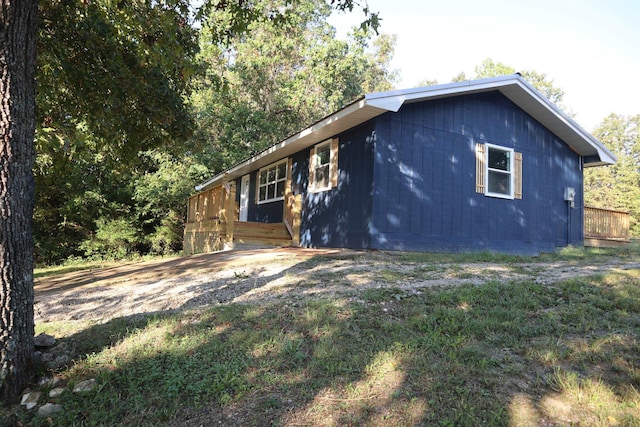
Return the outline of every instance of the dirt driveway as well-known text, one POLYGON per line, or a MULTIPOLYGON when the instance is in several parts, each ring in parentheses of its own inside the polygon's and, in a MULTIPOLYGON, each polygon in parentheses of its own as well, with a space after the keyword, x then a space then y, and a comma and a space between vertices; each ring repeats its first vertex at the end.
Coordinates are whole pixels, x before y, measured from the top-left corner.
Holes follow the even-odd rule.
POLYGON ((35 279, 35 321, 94 319, 106 320, 124 315, 146 312, 163 311, 186 307, 184 303, 197 294, 206 293, 209 287, 221 291, 227 287, 217 282, 240 277, 253 273, 277 272, 318 256, 335 256, 353 254, 354 251, 335 249, 272 248, 256 247, 223 252, 203 254, 142 262, 131 262, 116 266, 75 272, 35 279), (210 283, 211 287, 203 286, 203 282, 210 283))
POLYGON ((76 272, 36 279, 35 288, 36 293, 41 295, 66 291, 87 289, 93 287, 126 285, 133 286, 171 278, 179 278, 202 274, 208 274, 226 269, 233 269, 267 263, 287 260, 292 261, 301 261, 317 256, 354 252, 340 249, 309 249, 280 247, 274 248, 255 247, 237 250, 203 254, 142 262, 129 262, 116 266, 76 272))
POLYGON ((477 285, 490 281, 528 280, 546 284, 567 278, 585 276, 618 270, 640 269, 640 262, 614 260, 598 263, 555 262, 551 263, 530 262, 501 264, 489 263, 440 263, 398 262, 397 254, 333 249, 265 248, 251 248, 218 253, 126 264, 107 268, 83 271, 37 279, 35 285, 35 322, 45 322, 57 320, 91 320, 99 322, 119 317, 142 313, 161 312, 235 302, 247 303, 278 299, 299 300, 324 296, 357 299, 359 292, 368 288, 391 287, 405 293, 420 293, 426 288, 436 286, 452 286, 469 283, 477 285))

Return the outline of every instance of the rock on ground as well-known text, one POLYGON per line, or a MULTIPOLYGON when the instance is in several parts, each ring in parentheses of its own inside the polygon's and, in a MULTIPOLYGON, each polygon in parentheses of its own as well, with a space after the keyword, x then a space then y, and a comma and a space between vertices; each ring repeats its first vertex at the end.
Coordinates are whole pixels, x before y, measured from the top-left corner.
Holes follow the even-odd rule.
POLYGON ((21 405, 25 406, 27 410, 30 410, 36 407, 40 398, 42 394, 41 392, 37 391, 32 391, 34 392, 30 392, 23 395, 21 401, 21 405))
POLYGON ((52 347, 55 345, 56 341, 54 337, 45 333, 40 334, 34 338, 34 344, 36 348, 47 348, 52 347))
POLYGON ((39 408, 38 411, 38 415, 43 417, 51 415, 55 413, 57 413, 63 410, 63 409, 62 405, 58 404, 50 403, 46 403, 46 404, 39 408))
POLYGON ((82 381, 78 383, 74 386, 73 391, 75 393, 79 393, 92 391, 95 387, 96 383, 96 379, 90 379, 88 380, 82 381))

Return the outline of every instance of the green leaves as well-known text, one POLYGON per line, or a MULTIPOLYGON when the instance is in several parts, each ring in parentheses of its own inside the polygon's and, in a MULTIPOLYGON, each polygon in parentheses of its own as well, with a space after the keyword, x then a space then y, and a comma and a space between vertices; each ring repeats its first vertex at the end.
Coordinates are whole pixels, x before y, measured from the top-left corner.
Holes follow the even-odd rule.
POLYGON ((625 210, 631 213, 631 234, 636 237, 640 236, 640 115, 628 117, 611 113, 592 134, 606 145, 618 158, 617 164, 609 166, 585 169, 584 178, 585 204, 600 207, 625 210))
MULTIPOLYGON (((234 33, 223 43, 215 43, 219 39, 217 24, 234 18, 228 9, 209 8, 210 14, 202 31, 200 62, 207 70, 204 78, 199 81, 191 99, 199 125, 195 137, 196 145, 204 148, 202 159, 212 165, 216 173, 281 140, 352 101, 366 92, 390 89, 397 75, 388 68, 396 39, 384 35, 375 40, 372 50, 368 45, 371 34, 364 30, 356 30, 348 41, 336 39, 334 29, 325 22, 331 10, 323 0, 297 1, 266 0, 251 3, 255 11, 279 10, 286 16, 285 22, 266 18, 254 20, 247 27, 247 33, 234 33)), ((346 7, 348 3, 353 7, 354 2, 336 2, 346 7)))
MULTIPOLYGON (((552 102, 564 109, 562 103, 562 99, 564 95, 564 91, 554 85, 553 79, 549 79, 546 73, 542 73, 531 70, 521 70, 520 73, 524 79, 530 83, 539 91, 552 102)), ((505 64, 498 62, 494 62, 492 59, 488 58, 483 61, 481 65, 475 67, 476 74, 475 78, 484 78, 515 74, 518 70, 505 64)))
MULTIPOLYGON (((542 73, 532 70, 519 70, 521 76, 552 102, 562 109, 566 109, 562 102, 564 91, 560 88, 555 86, 553 80, 548 77, 546 73, 542 73)), ((487 58, 479 65, 475 67, 475 75, 471 77, 467 77, 465 73, 461 72, 452 78, 451 82, 460 82, 472 79, 481 79, 514 74, 519 71, 510 66, 500 62, 494 62, 491 58, 487 58)), ((428 79, 424 79, 420 85, 426 86, 438 84, 437 80, 428 79)))
POLYGON ((124 235, 130 250, 135 240, 137 246, 144 240, 139 236, 143 228, 132 200, 132 185, 137 175, 145 172, 145 165, 137 153, 155 147, 182 148, 193 130, 193 120, 183 100, 195 71, 194 58, 197 48, 196 30, 190 26, 187 0, 136 1, 132 2, 54 0, 40 3, 41 24, 38 37, 39 49, 37 76, 38 82, 36 148, 36 204, 35 221, 36 251, 40 262, 57 261, 79 253, 81 240, 85 251, 107 253, 86 245, 93 240, 106 242, 103 247, 117 245, 105 237, 107 232, 124 235), (128 228, 118 222, 122 219, 137 231, 135 237, 123 231, 128 228))
POLYGON ((209 170, 201 164, 196 163, 192 157, 188 156, 177 158, 168 153, 157 150, 141 153, 141 157, 145 165, 146 172, 139 175, 135 181, 132 197, 140 220, 143 224, 144 235, 141 240, 148 247, 151 252, 163 254, 176 252, 181 250, 182 245, 185 202, 196 184, 207 178, 210 174, 209 170))
POLYGON ((138 147, 158 144, 166 137, 183 137, 189 133, 190 121, 181 96, 189 84, 185 77, 191 74, 193 56, 197 48, 194 29, 187 25, 186 2, 117 2, 101 1, 84 3, 66 0, 43 2, 40 9, 42 20, 39 36, 38 79, 39 84, 38 99, 39 123, 64 134, 78 123, 86 122, 93 133, 129 153, 135 153, 138 147))
POLYGON ((84 250, 85 254, 89 257, 97 256, 101 259, 105 258, 120 259, 130 254, 139 240, 140 231, 133 222, 129 219, 123 217, 109 220, 100 218, 97 222, 97 228, 95 236, 91 239, 87 239, 80 245, 80 249, 84 250))

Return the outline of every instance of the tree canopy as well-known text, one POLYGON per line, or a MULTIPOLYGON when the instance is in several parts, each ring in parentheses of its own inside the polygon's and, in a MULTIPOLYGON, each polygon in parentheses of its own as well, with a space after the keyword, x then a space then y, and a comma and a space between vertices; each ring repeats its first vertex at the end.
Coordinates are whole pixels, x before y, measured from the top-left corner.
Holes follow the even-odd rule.
MULTIPOLYGON (((560 88, 556 87, 552 79, 549 78, 546 73, 542 73, 531 70, 521 70, 520 73, 524 79, 530 83, 547 98, 552 102, 564 109, 562 102, 564 91, 560 88)), ((475 78, 482 78, 495 77, 505 75, 515 74, 519 70, 500 62, 495 62, 491 59, 487 58, 479 65, 475 67, 475 78)))
POLYGON ((36 143, 37 157, 35 170, 36 186, 35 233, 37 260, 50 262, 81 253, 93 254, 97 246, 90 242, 103 225, 117 223, 130 244, 141 241, 132 238, 142 233, 132 196, 137 174, 148 168, 149 158, 138 154, 158 147, 170 151, 191 136, 195 124, 183 97, 196 70, 197 32, 189 23, 188 2, 118 2, 102 1, 82 2, 62 0, 40 3, 41 24, 38 35, 39 51, 37 69, 38 86, 36 143))
MULTIPOLYGON (((373 40, 373 46, 368 46, 371 34, 366 30, 355 30, 347 41, 337 39, 333 28, 326 22, 331 10, 322 0, 314 0, 291 7, 292 16, 284 25, 270 21, 257 21, 248 27, 250 38, 243 34, 230 38, 228 44, 221 45, 210 42, 209 26, 204 27, 199 59, 207 71, 205 76, 199 79, 191 100, 199 125, 196 138, 214 172, 219 172, 248 156, 281 140, 305 126, 340 108, 368 91, 391 89, 396 74, 388 68, 395 44, 394 37, 383 35, 373 40)), ((216 11, 208 22, 218 22, 216 11)))

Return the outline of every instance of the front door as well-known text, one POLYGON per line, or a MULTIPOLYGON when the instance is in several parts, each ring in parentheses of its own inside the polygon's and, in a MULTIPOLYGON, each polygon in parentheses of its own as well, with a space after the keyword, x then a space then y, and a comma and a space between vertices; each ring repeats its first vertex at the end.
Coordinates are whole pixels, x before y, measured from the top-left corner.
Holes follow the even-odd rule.
POLYGON ((248 218, 249 193, 250 175, 246 175, 241 178, 240 200, 239 221, 246 222, 248 218))

